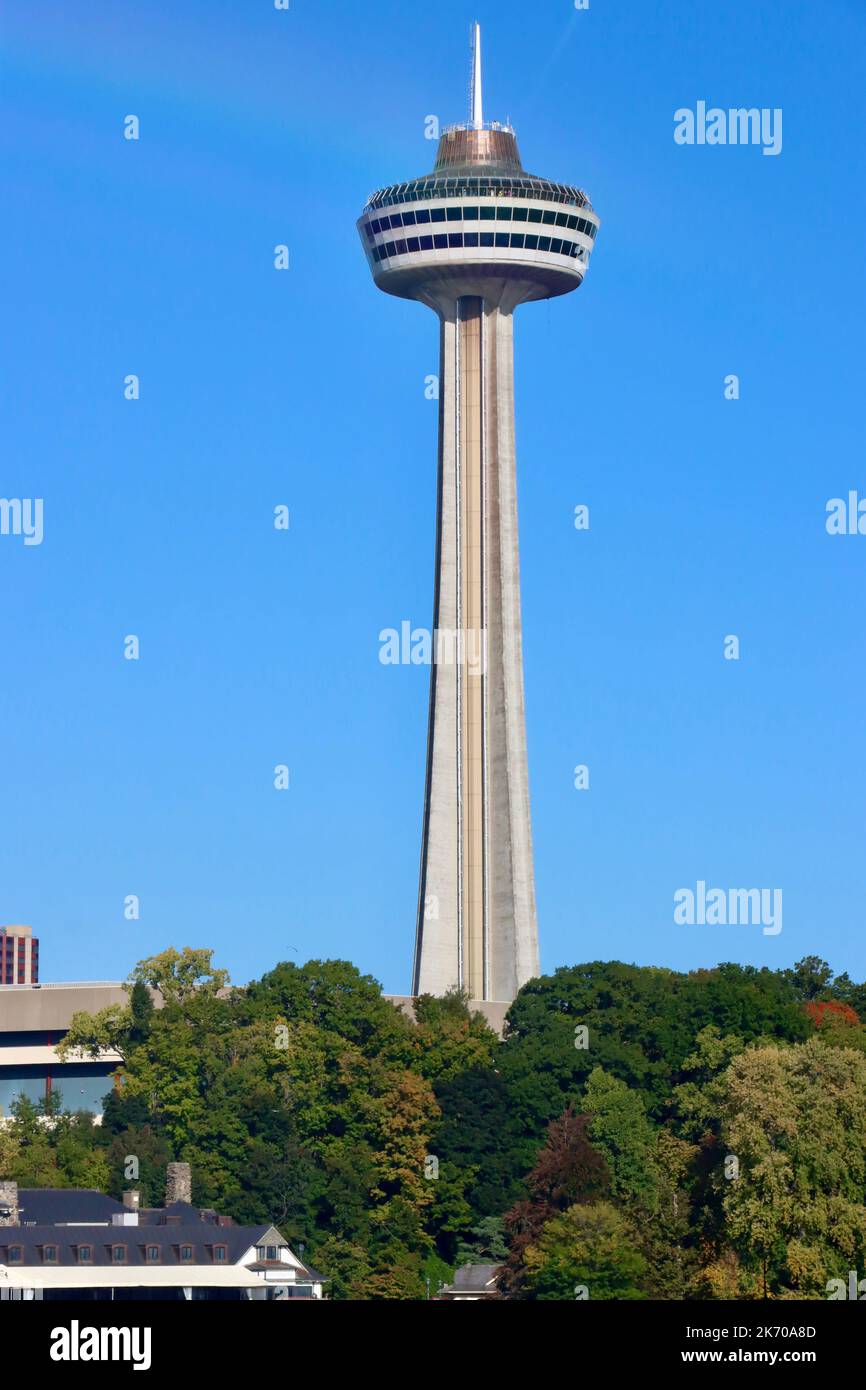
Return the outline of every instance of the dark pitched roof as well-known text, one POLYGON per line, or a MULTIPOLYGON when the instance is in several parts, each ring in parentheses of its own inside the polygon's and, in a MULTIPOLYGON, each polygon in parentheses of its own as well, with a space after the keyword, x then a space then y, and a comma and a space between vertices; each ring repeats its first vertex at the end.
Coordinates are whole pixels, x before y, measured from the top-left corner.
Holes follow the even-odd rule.
POLYGON ((467 1264, 457 1269, 452 1287, 458 1290, 466 1290, 470 1291, 483 1290, 492 1286, 497 1273, 502 1266, 499 1264, 467 1264))
POLYGON ((110 1224, 113 1215, 123 1211, 122 1203, 93 1189, 32 1189, 20 1188, 18 1194, 18 1203, 21 1223, 34 1222, 39 1225, 105 1223, 110 1224))
POLYGON ((127 1266, 147 1265, 146 1246, 157 1246, 160 1252, 157 1264, 173 1266, 182 1265, 180 1246, 191 1246, 193 1250, 192 1264, 214 1264, 213 1247, 222 1244, 227 1250, 227 1259, 220 1264, 236 1264, 249 1248, 259 1243, 271 1228, 269 1224, 252 1227, 218 1227, 198 1222, 190 1225, 170 1226, 120 1226, 68 1227, 51 1225, 0 1227, 0 1264, 55 1267, 79 1264, 78 1246, 91 1246, 90 1266, 113 1265, 112 1246, 126 1246, 126 1258, 121 1264, 127 1266), (57 1247, 57 1258, 46 1263, 43 1252, 46 1245, 57 1247), (9 1246, 22 1247, 23 1258, 14 1262, 9 1259, 9 1246))

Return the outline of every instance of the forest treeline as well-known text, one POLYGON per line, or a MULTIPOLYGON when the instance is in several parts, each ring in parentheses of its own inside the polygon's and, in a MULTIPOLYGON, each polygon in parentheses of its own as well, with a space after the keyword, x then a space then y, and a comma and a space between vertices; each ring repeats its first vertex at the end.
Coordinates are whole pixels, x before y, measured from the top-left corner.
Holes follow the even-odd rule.
POLYGON ((114 1049, 125 1059, 98 1126, 88 1116, 66 1113, 56 1092, 46 1108, 21 1099, 0 1135, 0 1173, 25 1186, 84 1186, 114 1194, 137 1185, 146 1204, 161 1204, 166 1162, 181 1158, 193 1166, 194 1201, 248 1223, 272 1220, 327 1278, 334 1299, 415 1299, 435 1292, 463 1261, 501 1262, 501 1294, 514 1299, 734 1299, 827 1297, 828 1280, 866 1274, 866 1001, 866 989, 813 956, 782 972, 731 964, 689 973, 600 961, 564 968, 526 985, 510 1009, 504 1042, 458 996, 419 999, 414 1023, 383 997, 377 983, 347 962, 282 963, 244 989, 232 989, 209 951, 184 948, 141 961, 130 978, 128 1006, 77 1017, 61 1048, 114 1049), (150 989, 159 989, 164 1006, 154 1009, 150 989))

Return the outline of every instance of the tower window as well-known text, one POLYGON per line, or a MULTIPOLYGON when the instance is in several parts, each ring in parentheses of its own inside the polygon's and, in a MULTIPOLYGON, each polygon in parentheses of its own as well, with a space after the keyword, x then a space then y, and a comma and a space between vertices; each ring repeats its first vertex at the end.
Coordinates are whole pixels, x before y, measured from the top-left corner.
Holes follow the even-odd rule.
POLYGON ((527 234, 525 240, 525 245, 526 249, 538 250, 538 236, 527 234))
POLYGON ((508 247, 509 243, 509 233, 497 233, 495 236, 495 245, 498 247, 508 247))
POLYGON ((480 208, 480 216, 481 220, 494 220, 496 209, 491 206, 485 206, 480 208))
POLYGON ((541 222, 542 218, 542 213, 541 209, 533 208, 528 209, 528 220, 531 222, 541 222))
POLYGON ((523 249, 525 239, 524 234, 511 234, 511 248, 523 249))
POLYGON ((438 234, 433 236, 434 248, 439 249, 447 248, 448 243, 448 237, 444 234, 438 234))
POLYGON ((479 237, 478 233, 467 233, 464 234, 464 245, 467 247, 477 247, 479 243, 479 237))
POLYGON ((494 243, 494 234, 489 232, 481 233, 480 243, 482 247, 491 247, 494 243))
POLYGON ((452 233, 448 235, 448 246, 451 248, 459 248, 463 246, 463 233, 452 233))
POLYGON ((509 206, 501 206, 496 209, 496 214, 497 220, 512 220, 512 208, 509 206))
POLYGON ((477 220, 479 215, 477 207, 467 206, 463 208, 463 216, 464 220, 477 220))

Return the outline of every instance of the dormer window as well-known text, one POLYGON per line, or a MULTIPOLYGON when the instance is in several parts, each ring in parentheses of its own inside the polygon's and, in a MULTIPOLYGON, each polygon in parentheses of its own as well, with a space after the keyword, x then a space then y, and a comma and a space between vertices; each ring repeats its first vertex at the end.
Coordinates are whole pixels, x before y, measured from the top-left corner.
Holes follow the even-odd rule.
POLYGON ((43 1262, 47 1264, 53 1264, 57 1263, 58 1257, 58 1246, 51 1244, 46 1244, 43 1248, 43 1262))
POLYGON ((8 1264, 23 1264, 23 1247, 19 1245, 10 1245, 8 1248, 8 1264))
POLYGON ((155 1245, 148 1245, 146 1248, 146 1263, 159 1263, 160 1259, 160 1247, 155 1245))
POLYGON ((182 1245, 180 1248, 180 1258, 182 1263, 192 1263, 194 1255, 193 1247, 190 1245, 182 1245))
POLYGON ((127 1255, 127 1246, 119 1244, 111 1246, 112 1256, 112 1263, 117 1264, 122 1264, 126 1263, 127 1255))
POLYGON ((214 1262, 223 1263, 227 1261, 228 1253, 226 1245, 215 1245, 213 1252, 214 1262))
POLYGON ((92 1263, 92 1246, 86 1245, 79 1245, 77 1251, 78 1262, 81 1264, 88 1264, 92 1263))

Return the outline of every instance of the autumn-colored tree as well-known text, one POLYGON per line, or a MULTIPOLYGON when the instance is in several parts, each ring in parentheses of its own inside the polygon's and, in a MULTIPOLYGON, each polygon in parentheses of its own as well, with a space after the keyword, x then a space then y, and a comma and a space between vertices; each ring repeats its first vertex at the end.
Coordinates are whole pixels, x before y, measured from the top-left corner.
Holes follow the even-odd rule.
POLYGON ((805 1011, 817 1029, 821 1029, 826 1024, 836 1021, 856 1026, 860 1023, 859 1017, 854 1009, 849 1005, 836 1000, 827 1000, 821 1001, 811 1000, 804 1005, 805 1011))
POLYGON ((610 1181, 609 1165, 588 1139, 590 1116, 577 1114, 569 1105, 560 1117, 548 1126, 547 1139, 526 1181, 530 1197, 515 1204, 506 1216, 505 1223, 510 1240, 509 1256, 500 1278, 500 1289, 510 1297, 526 1296, 526 1250, 537 1241, 543 1228, 551 1218, 576 1203, 591 1201, 607 1192, 610 1181))

